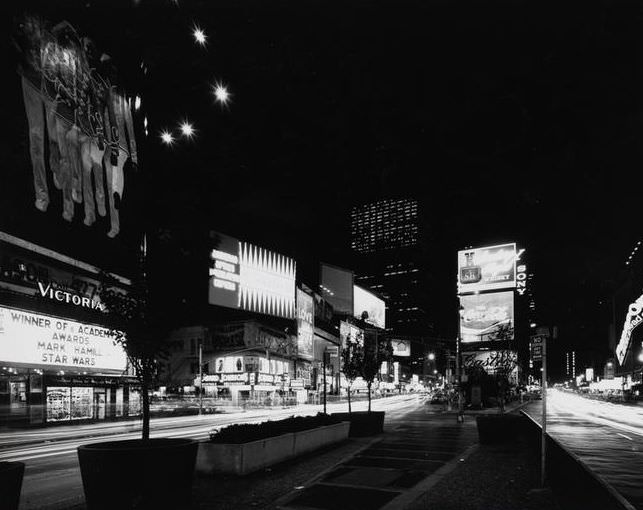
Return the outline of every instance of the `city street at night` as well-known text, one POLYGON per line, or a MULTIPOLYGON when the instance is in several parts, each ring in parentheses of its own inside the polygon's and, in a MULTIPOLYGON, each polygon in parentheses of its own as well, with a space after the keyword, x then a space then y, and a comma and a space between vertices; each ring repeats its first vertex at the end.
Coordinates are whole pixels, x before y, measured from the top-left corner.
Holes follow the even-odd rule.
POLYGON ((0 183, 0 510, 631 510, 643 510, 643 234, 639 225, 643 144, 642 1, 569 2, 425 0, 7 0, 0 7, 4 59, 0 183))
MULTIPOLYGON (((26 466, 20 510, 36 509, 59 510, 73 506, 82 507, 84 501, 76 447, 87 442, 133 439, 140 436, 140 422, 92 426, 78 426, 71 430, 59 431, 55 428, 44 431, 8 432, 0 433, 0 444, 4 445, 0 452, 0 461, 6 460, 26 462, 26 466), (12 442, 29 443, 29 445, 11 446, 12 442), (73 436, 92 434, 82 440, 73 436)), ((161 418, 152 421, 151 437, 184 437, 202 440, 207 438, 210 431, 236 423, 254 423, 269 420, 276 420, 292 416, 315 414, 324 410, 322 406, 306 405, 290 408, 215 415, 203 415, 199 417, 161 418)), ((374 410, 387 410, 387 420, 397 421, 410 410, 424 405, 423 399, 416 395, 385 398, 373 401, 374 410)), ((346 411, 346 402, 328 405, 330 412, 346 411)), ((354 405, 356 410, 364 410, 367 403, 362 401, 354 405)))
MULTIPOLYGON (((590 399, 571 392, 553 389, 548 392, 547 432, 580 457, 587 466, 601 476, 638 509, 643 509, 643 487, 641 483, 641 473, 643 473, 643 405, 631 406, 590 399)), ((541 402, 527 404, 525 411, 540 424, 542 420, 541 402)))

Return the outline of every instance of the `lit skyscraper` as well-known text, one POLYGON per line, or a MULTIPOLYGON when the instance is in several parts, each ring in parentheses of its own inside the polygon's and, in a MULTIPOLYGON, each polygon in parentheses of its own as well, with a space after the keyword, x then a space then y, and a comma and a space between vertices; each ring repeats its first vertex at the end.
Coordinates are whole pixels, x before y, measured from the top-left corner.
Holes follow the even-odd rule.
POLYGON ((421 217, 417 200, 408 198, 382 200, 353 207, 351 214, 351 247, 355 257, 356 283, 377 293, 387 301, 387 328, 398 334, 426 336, 431 332, 432 325, 428 318, 427 303, 428 275, 425 270, 425 256, 421 247, 421 217))
POLYGON ((410 199, 387 199, 359 206, 353 208, 351 214, 351 248, 357 253, 373 253, 378 251, 409 247, 417 245, 419 232, 418 225, 418 205, 416 200, 410 199))

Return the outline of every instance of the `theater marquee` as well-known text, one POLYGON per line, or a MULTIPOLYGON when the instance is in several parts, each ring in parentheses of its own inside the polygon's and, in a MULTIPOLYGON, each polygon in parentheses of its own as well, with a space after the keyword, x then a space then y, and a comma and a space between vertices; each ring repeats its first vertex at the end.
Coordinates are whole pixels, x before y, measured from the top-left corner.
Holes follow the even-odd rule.
POLYGON ((101 327, 0 306, 0 361, 8 363, 20 363, 32 365, 52 366, 64 369, 76 369, 84 371, 113 371, 122 372, 127 368, 126 355, 122 347, 114 341, 110 330, 101 327))

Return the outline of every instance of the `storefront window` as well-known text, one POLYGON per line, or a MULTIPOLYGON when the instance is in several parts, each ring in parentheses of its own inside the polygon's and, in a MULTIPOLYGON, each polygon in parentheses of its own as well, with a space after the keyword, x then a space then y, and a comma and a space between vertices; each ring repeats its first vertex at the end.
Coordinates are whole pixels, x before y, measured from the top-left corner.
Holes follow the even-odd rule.
POLYGON ((116 389, 115 410, 115 416, 118 417, 122 417, 123 415, 123 388, 118 388, 116 389))
POLYGON ((32 374, 29 376, 30 386, 30 392, 34 393, 38 393, 42 391, 42 375, 38 374, 32 374))
POLYGON ((71 416, 71 388, 65 387, 49 387, 47 390, 47 422, 69 420, 71 416))
POLYGON ((129 393, 129 416, 133 416, 140 415, 142 411, 141 410, 141 393, 139 389, 134 389, 130 388, 129 393))
POLYGON ((106 415, 106 393, 105 389, 101 388, 93 388, 93 404, 94 418, 99 419, 105 419, 106 415))
POLYGON ((71 419, 91 419, 93 416, 93 388, 73 387, 71 395, 71 419))
POLYGON ((10 381, 10 403, 12 409, 25 407, 27 402, 26 389, 26 382, 22 381, 10 381))

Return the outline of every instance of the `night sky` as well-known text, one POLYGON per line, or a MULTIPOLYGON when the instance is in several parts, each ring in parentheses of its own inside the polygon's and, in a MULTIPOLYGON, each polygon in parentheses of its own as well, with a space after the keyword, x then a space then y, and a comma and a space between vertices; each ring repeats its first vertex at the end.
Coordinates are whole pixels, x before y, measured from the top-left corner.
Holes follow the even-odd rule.
MULTIPOLYGON (((213 228, 302 259, 315 258, 345 266, 349 258, 349 210, 355 204, 386 197, 411 196, 420 200, 426 222, 429 267, 436 281, 432 292, 443 305, 434 312, 438 335, 452 335, 457 249, 514 240, 527 249, 526 256, 537 282, 537 305, 544 321, 561 326, 561 348, 605 347, 611 312, 609 297, 633 246, 640 239, 639 198, 642 152, 640 39, 643 11, 633 2, 567 2, 359 1, 143 1, 137 2, 56 2, 56 10, 44 4, 24 3, 55 21, 66 19, 114 58, 126 87, 143 98, 136 119, 141 130, 143 116, 147 116, 149 136, 140 138, 146 204, 158 228, 190 230, 213 228), (163 146, 158 135, 162 129, 174 129, 187 118, 198 132, 192 141, 180 140, 172 147, 163 146), (226 108, 216 104, 209 89, 216 79, 228 85, 233 100, 226 108), (197 46, 191 32, 196 23, 208 36, 206 47, 197 46)), ((8 118, 18 127, 3 138, 13 197, 20 170, 27 173, 26 130, 17 74, 8 72, 12 93, 3 97, 8 118)), ((74 227, 65 236, 77 239, 88 234, 74 227)), ((5 200, 0 212, 8 214, 7 189, 0 184, 5 200)), ((32 200, 28 182, 20 188, 32 200)), ((101 246, 108 241, 91 232, 101 246)))

